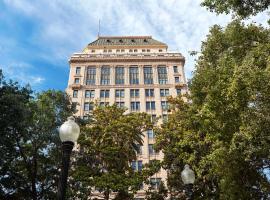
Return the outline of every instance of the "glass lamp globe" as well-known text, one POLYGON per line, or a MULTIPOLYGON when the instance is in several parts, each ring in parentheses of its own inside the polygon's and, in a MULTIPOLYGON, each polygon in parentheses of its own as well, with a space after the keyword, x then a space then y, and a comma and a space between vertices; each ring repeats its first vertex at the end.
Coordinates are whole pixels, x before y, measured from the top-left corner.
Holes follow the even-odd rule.
POLYGON ((191 167, 187 164, 184 166, 184 170, 181 173, 181 177, 183 182, 184 182, 185 185, 192 184, 194 184, 195 180, 195 174, 193 170, 189 168, 191 167))
POLYGON ((76 142, 78 138, 80 133, 80 129, 78 125, 75 121, 74 117, 70 116, 72 117, 68 117, 68 120, 62 124, 59 130, 59 135, 62 142, 66 142, 69 141, 74 143, 76 142))

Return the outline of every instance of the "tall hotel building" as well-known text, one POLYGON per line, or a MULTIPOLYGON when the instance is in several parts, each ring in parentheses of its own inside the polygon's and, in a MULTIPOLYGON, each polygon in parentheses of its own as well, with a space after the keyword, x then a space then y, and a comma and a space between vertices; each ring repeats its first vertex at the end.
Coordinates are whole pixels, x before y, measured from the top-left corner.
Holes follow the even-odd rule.
MULTIPOLYGON (((168 51, 168 46, 164 43, 158 41, 149 36, 131 36, 101 37, 87 45, 85 49, 80 53, 74 53, 69 60, 70 66, 70 71, 67 92, 72 98, 72 102, 78 102, 77 113, 78 116, 85 117, 93 108, 94 102, 99 102, 100 105, 111 105, 115 103, 121 107, 126 107, 128 112, 145 112, 151 115, 153 118, 160 117, 160 123, 168 117, 168 108, 167 97, 172 96, 174 97, 181 93, 185 93, 187 89, 184 68, 185 59, 180 53, 168 51)), ((136 161, 131 164, 133 168, 139 170, 144 163, 148 163, 152 159, 162 159, 163 155, 154 151, 153 146, 155 139, 155 135, 151 129, 145 133, 144 144, 141 148, 141 152, 136 161)), ((166 171, 162 170, 150 179, 152 185, 157 187, 161 180, 166 181, 166 171)))

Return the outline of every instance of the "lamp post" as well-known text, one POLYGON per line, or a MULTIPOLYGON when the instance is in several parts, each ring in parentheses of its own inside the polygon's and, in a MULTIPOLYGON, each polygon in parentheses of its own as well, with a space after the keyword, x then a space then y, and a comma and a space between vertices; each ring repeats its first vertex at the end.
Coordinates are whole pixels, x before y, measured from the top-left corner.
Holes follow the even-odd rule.
POLYGON ((195 174, 193 170, 192 170, 188 164, 187 163, 184 167, 184 169, 181 173, 181 176, 182 180, 186 187, 185 194, 186 195, 188 200, 192 200, 193 198, 193 185, 195 181, 195 174))
POLYGON ((59 181, 57 199, 60 200, 65 200, 65 196, 67 184, 68 172, 70 160, 70 156, 75 142, 77 141, 80 131, 80 129, 78 125, 75 121, 74 117, 70 116, 72 117, 68 117, 68 120, 62 124, 59 130, 59 135, 62 142, 62 158, 61 175, 59 181))

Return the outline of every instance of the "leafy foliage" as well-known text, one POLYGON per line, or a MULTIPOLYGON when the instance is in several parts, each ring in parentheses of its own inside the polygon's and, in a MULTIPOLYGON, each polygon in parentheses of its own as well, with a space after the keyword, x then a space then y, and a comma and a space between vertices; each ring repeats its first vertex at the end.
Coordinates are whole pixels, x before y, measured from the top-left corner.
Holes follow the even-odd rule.
POLYGON ((169 117, 169 121, 156 131, 157 135, 157 147, 164 150, 164 165, 169 171, 168 183, 171 190, 178 191, 182 190, 181 184, 176 184, 179 179, 179 174, 185 163, 191 164, 196 173, 197 178, 195 183, 196 199, 268 199, 270 192, 270 184, 265 173, 270 167, 269 147, 270 143, 270 115, 270 101, 270 43, 270 30, 253 24, 247 26, 235 19, 224 29, 216 25, 211 29, 207 39, 202 46, 202 52, 197 63, 196 70, 190 86, 191 95, 188 102, 183 102, 181 97, 169 100, 173 106, 173 114, 169 117))
POLYGON ((49 91, 39 94, 35 97, 31 96, 34 95, 29 87, 21 87, 16 83, 11 82, 7 83, 1 75, 0 90, 0 132, 1 136, 0 145, 0 154, 1 158, 0 165, 0 199, 54 199, 57 187, 57 180, 59 161, 59 149, 60 143, 57 131, 57 127, 72 113, 72 109, 70 105, 68 96, 61 92, 55 91, 49 91))
POLYGON ((225 13, 227 14, 231 12, 242 18, 246 18, 252 15, 256 15, 258 13, 268 9, 270 5, 270 1, 268 0, 204 0, 202 4, 202 6, 208 7, 207 8, 211 11, 213 11, 220 14, 221 13, 225 13))
MULTIPOLYGON (((142 145, 142 140, 143 132, 151 127, 150 117, 145 113, 136 113, 124 114, 125 110, 114 105, 113 106, 99 107, 94 110, 89 124, 84 127, 78 141, 80 151, 78 154, 76 161, 76 166, 72 175, 76 184, 80 185, 83 191, 88 191, 94 188, 103 194, 105 199, 108 199, 111 193, 114 192, 117 194, 116 199, 130 199, 132 195, 131 194, 139 190, 140 184, 146 179, 147 175, 143 172, 131 170, 130 163, 134 160, 136 160, 136 153, 138 150, 138 145, 142 145)), ((87 195, 81 194, 80 198, 86 198, 87 195)))

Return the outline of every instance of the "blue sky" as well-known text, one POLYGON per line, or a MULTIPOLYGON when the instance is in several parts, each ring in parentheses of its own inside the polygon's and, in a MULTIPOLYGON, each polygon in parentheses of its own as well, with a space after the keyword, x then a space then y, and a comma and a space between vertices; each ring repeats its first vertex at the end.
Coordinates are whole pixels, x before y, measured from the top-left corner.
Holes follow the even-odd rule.
MULTIPOLYGON (((98 30, 98 21, 101 20, 101 35, 151 35, 155 38, 168 44, 170 50, 179 50, 186 58, 185 70, 188 78, 192 78, 192 72, 194 69, 194 58, 187 53, 194 50, 199 52, 201 41, 205 39, 210 26, 214 24, 219 24, 225 26, 232 18, 228 15, 216 15, 208 11, 204 8, 200 7, 200 0, 114 0, 49 0, 40 0, 36 1, 30 0, 0 0, 0 68, 4 70, 4 75, 8 78, 19 81, 22 84, 30 83, 34 90, 39 91, 50 89, 57 89, 64 90, 67 84, 69 69, 68 58, 75 52, 79 52, 90 42, 96 39, 98 30)), ((266 25, 267 17, 267 13, 263 13, 249 20, 266 25)))

